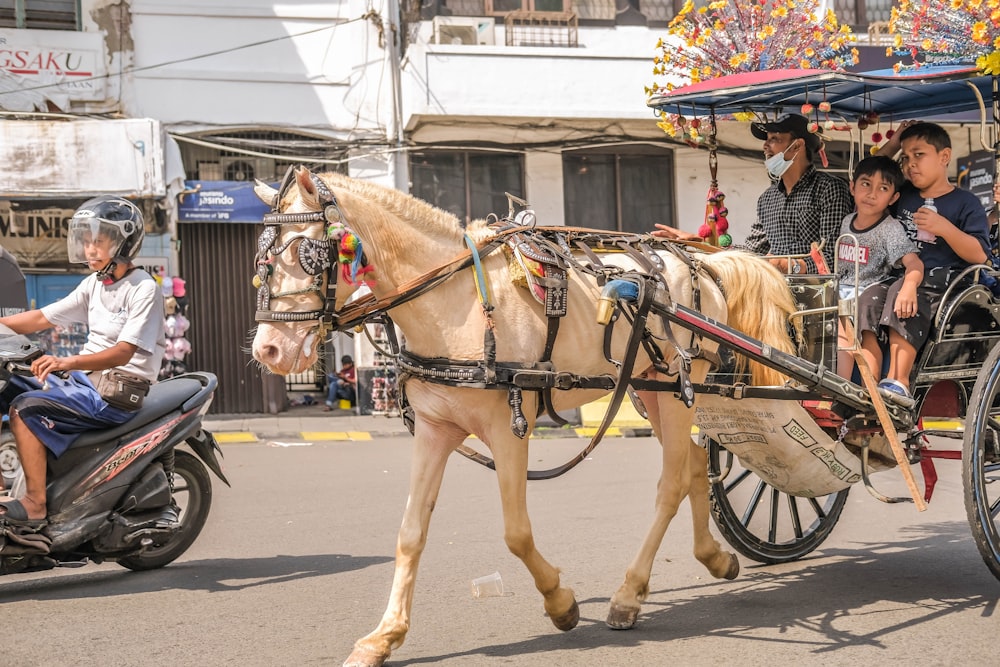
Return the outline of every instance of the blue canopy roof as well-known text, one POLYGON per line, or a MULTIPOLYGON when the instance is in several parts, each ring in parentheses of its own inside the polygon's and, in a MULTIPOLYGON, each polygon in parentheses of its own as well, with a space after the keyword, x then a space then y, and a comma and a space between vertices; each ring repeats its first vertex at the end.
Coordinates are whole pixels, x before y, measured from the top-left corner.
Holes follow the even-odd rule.
POLYGON ((738 112, 799 112, 804 102, 816 105, 825 100, 831 104, 832 113, 850 120, 872 111, 899 120, 911 118, 933 119, 964 113, 964 117, 952 117, 954 121, 979 120, 980 98, 985 105, 988 118, 993 105, 993 77, 979 74, 972 66, 927 66, 897 73, 890 69, 856 73, 826 70, 767 70, 734 74, 682 87, 647 100, 648 106, 665 112, 686 115, 726 115, 738 112))

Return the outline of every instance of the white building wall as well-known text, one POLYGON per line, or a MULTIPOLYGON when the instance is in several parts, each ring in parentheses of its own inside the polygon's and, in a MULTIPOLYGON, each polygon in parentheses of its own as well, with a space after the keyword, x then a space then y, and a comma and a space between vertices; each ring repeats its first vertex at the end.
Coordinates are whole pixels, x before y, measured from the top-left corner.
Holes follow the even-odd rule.
MULTIPOLYGON (((202 3, 177 3, 166 0, 132 0, 132 34, 135 44, 135 67, 126 111, 130 115, 160 118, 168 132, 194 134, 213 130, 254 128, 291 131, 351 141, 386 145, 397 141, 392 44, 384 39, 392 36, 386 17, 394 5, 390 0, 370 4, 355 0, 275 4, 267 0, 250 0, 237 4, 212 0, 202 3)), ((380 170, 368 156, 363 158, 357 174, 395 183, 393 159, 383 159, 380 170)), ((361 146, 359 154, 372 152, 361 146)))

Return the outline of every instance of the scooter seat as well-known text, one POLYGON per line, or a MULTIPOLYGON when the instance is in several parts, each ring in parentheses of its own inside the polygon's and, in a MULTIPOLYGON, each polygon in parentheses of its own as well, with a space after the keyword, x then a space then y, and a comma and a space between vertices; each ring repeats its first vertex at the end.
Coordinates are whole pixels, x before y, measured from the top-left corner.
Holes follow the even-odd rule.
POLYGON ((204 389, 204 383, 195 377, 187 376, 178 376, 164 380, 152 385, 148 394, 145 398, 142 407, 132 419, 110 430, 89 431, 80 436, 71 446, 71 448, 90 446, 114 440, 178 409, 187 401, 204 389))

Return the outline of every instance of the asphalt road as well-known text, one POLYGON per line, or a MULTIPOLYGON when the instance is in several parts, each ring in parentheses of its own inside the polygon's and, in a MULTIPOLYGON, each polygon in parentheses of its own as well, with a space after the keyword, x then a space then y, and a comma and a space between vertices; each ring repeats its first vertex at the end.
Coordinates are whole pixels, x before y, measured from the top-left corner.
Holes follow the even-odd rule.
MULTIPOLYGON (((562 634, 549 624, 528 573, 504 547, 494 473, 458 457, 450 463, 418 578, 410 635, 389 661, 393 665, 842 665, 851 663, 925 665, 996 664, 997 604, 1000 588, 973 546, 963 508, 959 464, 939 462, 941 479, 928 512, 918 513, 911 505, 883 505, 856 486, 834 534, 811 557, 791 564, 763 567, 741 558, 744 570, 733 583, 712 580, 690 554, 690 522, 685 506, 668 533, 653 572, 650 595, 635 630, 615 633, 604 625, 608 602, 648 525, 659 463, 659 447, 649 438, 607 439, 590 458, 563 478, 528 485, 537 545, 577 594, 582 618, 576 630, 562 634), (498 570, 507 595, 474 600, 469 581, 498 570)), ((132 573, 112 563, 0 579, 0 608, 4 616, 3 663, 22 666, 99 665, 340 665, 356 640, 378 624, 389 592, 396 532, 407 491, 410 439, 402 437, 372 441, 277 445, 267 443, 225 446, 225 466, 234 488, 216 482, 213 512, 202 536, 182 559, 158 572, 132 573)), ((535 467, 548 467, 573 455, 586 440, 542 440, 531 446, 535 467)), ((896 472, 875 476, 884 493, 904 493, 896 472)))

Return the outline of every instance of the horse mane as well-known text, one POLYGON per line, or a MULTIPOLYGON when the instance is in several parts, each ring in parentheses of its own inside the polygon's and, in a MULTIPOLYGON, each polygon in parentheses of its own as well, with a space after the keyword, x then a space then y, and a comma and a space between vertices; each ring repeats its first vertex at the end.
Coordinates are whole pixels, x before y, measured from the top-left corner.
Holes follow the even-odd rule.
POLYGON ((315 174, 334 190, 345 190, 401 220, 408 222, 414 230, 436 236, 443 236, 461 243, 465 234, 475 232, 486 226, 484 221, 474 221, 467 229, 463 228, 458 217, 451 213, 401 191, 366 180, 352 178, 336 172, 325 172, 315 174))
MULTIPOLYGON (((798 309, 783 275, 766 260, 750 253, 733 250, 706 255, 702 261, 717 272, 723 285, 728 312, 728 325, 781 351, 793 355, 797 353, 796 344, 789 335, 789 316, 798 309)), ((737 354, 737 373, 749 366, 753 385, 771 386, 784 384, 788 377, 775 370, 737 354)), ((796 318, 794 331, 796 340, 801 339, 801 322, 796 318)))

